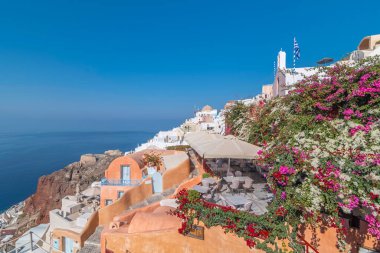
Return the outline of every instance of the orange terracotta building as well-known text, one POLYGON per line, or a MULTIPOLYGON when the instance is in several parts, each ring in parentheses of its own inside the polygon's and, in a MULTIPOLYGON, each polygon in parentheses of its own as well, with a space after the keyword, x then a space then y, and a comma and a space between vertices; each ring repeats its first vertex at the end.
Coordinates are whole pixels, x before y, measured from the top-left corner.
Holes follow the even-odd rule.
POLYGON ((157 167, 148 167, 144 162, 144 155, 149 154, 154 154, 161 157, 161 160, 169 156, 174 155, 179 153, 179 151, 154 149, 147 149, 142 151, 117 158, 111 163, 105 172, 105 178, 102 179, 101 184, 102 184, 101 191, 101 208, 113 204, 116 200, 120 199, 127 190, 140 184, 144 178, 148 177, 148 174, 152 174, 158 170, 161 170, 161 174, 166 169, 165 165, 157 167))
MULTIPOLYGON (((105 225, 101 235, 101 253, 138 252, 158 252, 156 253, 199 252, 225 252, 229 253, 242 252, 264 252, 261 250, 248 248, 244 240, 231 233, 225 234, 221 227, 214 227, 208 228, 204 227, 202 223, 199 224, 203 231, 202 236, 184 236, 178 233, 178 229, 181 225, 181 221, 176 217, 167 213, 174 208, 159 202, 142 208, 129 211, 119 212, 115 215, 109 216, 101 223, 105 225)), ((308 227, 302 228, 299 234, 301 242, 305 243, 305 252, 316 253, 338 253, 336 229, 332 228, 319 228, 315 229, 308 227)), ((367 233, 367 224, 361 220, 359 228, 354 228, 347 222, 346 227, 348 228, 347 240, 351 247, 351 252, 358 253, 367 253, 380 252, 380 243, 372 236, 367 233)), ((185 188, 189 189, 200 182, 203 177, 197 176, 186 180, 181 183, 175 192, 185 188)), ((287 245, 288 241, 280 241, 276 244, 286 252, 292 252, 287 245)), ((200 162, 196 160, 196 167, 200 175, 204 172, 200 162)), ((130 192, 131 196, 138 196, 140 192, 130 192)), ((173 178, 178 174, 179 170, 174 170, 173 178)), ((112 213, 112 210, 100 210, 106 213, 112 213)), ((139 187, 146 187, 146 185, 142 185, 139 187)))
MULTIPOLYGON (((101 253, 142 252, 172 253, 183 252, 205 253, 218 252, 232 253, 239 252, 259 252, 264 253, 264 251, 256 249, 250 249, 244 240, 231 233, 225 234, 221 227, 216 227, 206 228, 201 222, 199 225, 203 232, 195 235, 184 236, 178 233, 178 229, 181 225, 181 221, 177 218, 168 214, 170 210, 174 210, 174 208, 166 206, 161 206, 159 202, 149 206, 120 215, 113 219, 125 225, 117 227, 106 227, 103 231, 101 237, 101 253)), ((336 228, 321 228, 313 229, 309 227, 303 229, 300 234, 303 243, 306 243, 305 248, 305 252, 316 253, 338 253, 336 228)), ((347 240, 351 247, 350 253, 370 253, 379 252, 380 246, 376 239, 367 233, 367 226, 363 222, 360 229, 348 229, 347 234, 347 240)), ((277 244, 284 252, 293 252, 288 246, 288 240, 283 241, 278 241, 277 244)))

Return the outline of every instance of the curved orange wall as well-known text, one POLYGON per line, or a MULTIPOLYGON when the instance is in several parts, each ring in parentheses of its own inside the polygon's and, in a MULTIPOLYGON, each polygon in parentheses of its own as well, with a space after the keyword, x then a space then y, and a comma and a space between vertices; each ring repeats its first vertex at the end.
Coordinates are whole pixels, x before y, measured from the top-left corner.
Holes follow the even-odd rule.
POLYGON ((165 230, 142 233, 125 234, 121 233, 113 233, 110 231, 102 234, 101 238, 102 250, 103 253, 109 250, 115 253, 130 252, 139 252, 172 253, 182 252, 195 253, 212 253, 216 252, 231 253, 235 253, 264 252, 256 249, 249 250, 244 239, 238 237, 231 233, 225 234, 223 229, 219 227, 213 227, 209 229, 205 228, 204 233, 205 240, 200 240, 179 234, 177 229, 165 230))
POLYGON ((112 162, 109 166, 105 172, 105 177, 108 179, 113 179, 117 180, 121 179, 121 166, 124 165, 128 165, 130 166, 131 174, 131 179, 134 180, 138 180, 142 179, 142 172, 140 167, 136 161, 132 158, 128 156, 124 156, 117 158, 112 161, 112 162))
MULTIPOLYGON (((307 242, 311 242, 317 238, 317 245, 315 245, 316 249, 321 253, 328 252, 339 252, 336 246, 338 242, 337 237, 336 228, 325 228, 327 229, 318 228, 314 229, 308 225, 307 229, 303 228, 303 230, 300 234, 307 242)), ((351 248, 351 252, 358 252, 358 246, 379 251, 380 249, 380 243, 372 236, 368 233, 367 228, 367 223, 363 221, 360 221, 360 229, 351 228, 347 230, 346 241, 350 244, 351 248)))
POLYGON ((182 182, 188 178, 190 173, 190 161, 191 160, 187 159, 180 164, 175 168, 168 170, 163 173, 163 190, 166 190, 182 182))
POLYGON ((140 185, 130 188, 125 192, 123 196, 111 205, 103 207, 104 208, 99 209, 99 225, 106 225, 112 221, 115 216, 127 210, 128 207, 144 200, 152 195, 152 184, 145 184, 145 182, 150 180, 145 179, 140 185))

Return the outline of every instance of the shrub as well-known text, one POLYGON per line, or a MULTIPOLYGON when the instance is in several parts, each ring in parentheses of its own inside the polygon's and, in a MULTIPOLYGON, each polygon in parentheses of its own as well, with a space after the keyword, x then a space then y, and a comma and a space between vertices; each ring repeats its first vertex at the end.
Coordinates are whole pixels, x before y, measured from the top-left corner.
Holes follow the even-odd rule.
POLYGON ((208 173, 203 173, 202 176, 202 178, 208 178, 212 176, 208 173))
MULTIPOLYGON (((328 227, 337 229, 340 249, 347 251, 344 230, 339 213, 352 213, 354 209, 362 212, 369 227, 368 232, 380 241, 380 89, 380 58, 374 57, 352 64, 337 64, 331 67, 319 67, 316 74, 301 80, 287 96, 274 99, 254 106, 254 110, 239 103, 226 114, 226 121, 237 136, 263 147, 257 163, 269 169, 267 179, 269 187, 275 194, 274 200, 268 207, 268 212, 259 218, 244 216, 244 220, 239 219, 239 223, 233 222, 239 228, 231 230, 238 235, 245 238, 248 245, 263 248, 273 243, 275 239, 289 239, 289 244, 297 251, 298 244, 297 233, 302 225, 309 225, 313 227, 328 227), (265 241, 256 241, 254 236, 248 236, 241 231, 250 221, 270 234, 265 241)), ((206 220, 208 211, 194 205, 185 207, 184 212, 191 210, 196 212, 198 218, 206 220)), ((225 222, 224 214, 216 212, 211 217, 214 222, 206 224, 214 225, 225 222)), ((188 220, 190 225, 192 220, 188 220)))

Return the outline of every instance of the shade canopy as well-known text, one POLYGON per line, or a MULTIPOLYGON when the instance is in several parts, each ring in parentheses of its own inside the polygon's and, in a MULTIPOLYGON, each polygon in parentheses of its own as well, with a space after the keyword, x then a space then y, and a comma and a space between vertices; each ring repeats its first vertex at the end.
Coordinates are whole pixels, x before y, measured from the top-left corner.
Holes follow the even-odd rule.
POLYGON ((195 132, 186 134, 185 139, 185 140, 191 147, 200 145, 204 143, 208 143, 209 142, 217 139, 222 137, 221 135, 217 134, 212 134, 202 131, 198 132, 195 132))
POLYGON ((253 159, 257 158, 257 153, 261 148, 241 140, 231 135, 227 136, 223 136, 215 134, 201 133, 203 134, 198 134, 192 134, 189 140, 185 139, 189 144, 198 154, 204 158, 219 158, 242 159, 253 159))

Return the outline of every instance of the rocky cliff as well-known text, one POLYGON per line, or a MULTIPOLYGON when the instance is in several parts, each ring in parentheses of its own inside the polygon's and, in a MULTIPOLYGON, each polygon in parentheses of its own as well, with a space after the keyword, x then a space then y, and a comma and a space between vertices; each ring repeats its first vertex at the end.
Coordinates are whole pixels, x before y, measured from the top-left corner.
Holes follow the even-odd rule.
POLYGON ((89 187, 94 181, 99 181, 104 176, 104 172, 112 160, 122 155, 121 151, 107 151, 103 154, 90 154, 82 155, 79 162, 75 162, 49 175, 40 177, 38 183, 36 193, 29 197, 25 202, 24 213, 29 217, 34 217, 35 225, 43 223, 49 222, 49 211, 53 209, 61 207, 61 199, 68 195, 74 195, 76 191, 76 185, 79 184, 80 191, 82 191, 89 187))

